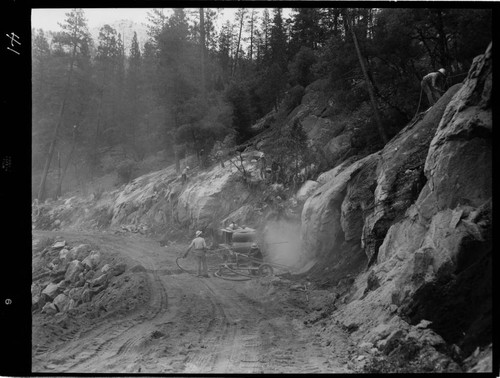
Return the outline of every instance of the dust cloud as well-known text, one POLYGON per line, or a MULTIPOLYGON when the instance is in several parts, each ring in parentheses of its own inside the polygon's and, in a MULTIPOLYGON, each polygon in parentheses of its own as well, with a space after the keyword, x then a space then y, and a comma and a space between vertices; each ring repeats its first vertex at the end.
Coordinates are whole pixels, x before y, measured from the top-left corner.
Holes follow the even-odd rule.
POLYGON ((303 257, 302 254, 301 229, 300 223, 296 222, 294 223, 286 221, 272 221, 267 223, 263 231, 263 240, 262 242, 264 253, 270 261, 284 265, 297 268, 303 257))

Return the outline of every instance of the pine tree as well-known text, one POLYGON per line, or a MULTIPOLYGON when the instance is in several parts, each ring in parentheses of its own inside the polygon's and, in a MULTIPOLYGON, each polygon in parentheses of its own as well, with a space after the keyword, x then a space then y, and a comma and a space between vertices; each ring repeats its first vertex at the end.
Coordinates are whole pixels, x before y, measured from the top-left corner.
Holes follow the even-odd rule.
POLYGON ((266 7, 263 12, 261 23, 261 37, 262 37, 260 47, 261 52, 260 53, 262 57, 263 63, 268 63, 271 59, 270 52, 269 54, 270 49, 271 23, 269 12, 266 7))
POLYGON ((100 143, 105 140, 102 137, 107 136, 106 140, 108 144, 112 144, 112 137, 113 131, 117 123, 116 116, 117 89, 119 68, 121 57, 120 44, 116 30, 107 24, 101 28, 99 33, 96 60, 96 79, 99 84, 99 92, 97 102, 98 107, 92 158, 92 166, 97 165, 97 153, 100 143))
POLYGON ((219 37, 218 51, 219 59, 219 63, 226 82, 231 74, 231 70, 232 58, 231 54, 233 43, 233 32, 234 26, 228 21, 223 25, 219 37))
POLYGON ((247 31, 249 34, 249 38, 248 55, 251 63, 254 59, 254 48, 256 44, 257 20, 257 13, 255 7, 250 10, 249 16, 249 20, 248 24, 247 31))
POLYGON ((32 58, 32 77, 33 87, 32 91, 34 100, 32 105, 36 106, 39 103, 43 103, 43 94, 47 92, 45 87, 47 84, 47 74, 50 57, 51 54, 49 44, 42 29, 38 29, 37 34, 33 37, 32 58))
POLYGON ((59 24, 63 30, 55 38, 55 43, 59 43, 62 48, 66 47, 69 53, 69 66, 67 70, 67 77, 59 113, 57 124, 55 125, 52 140, 47 155, 38 194, 38 200, 43 201, 45 197, 45 190, 46 180, 54 153, 60 127, 61 127, 66 106, 75 63, 78 54, 85 50, 85 45, 88 45, 90 37, 83 10, 79 9, 74 9, 66 14, 66 19, 63 24, 59 24))
POLYGON ((240 48, 242 37, 243 26, 245 22, 246 16, 246 9, 244 8, 239 8, 237 12, 236 13, 236 19, 238 24, 238 36, 236 44, 236 51, 234 57, 234 62, 233 64, 231 76, 233 77, 235 73, 240 57, 239 58, 240 52, 240 48))
POLYGON ((158 40, 160 77, 162 85, 160 89, 159 94, 162 99, 165 109, 165 114, 169 115, 165 122, 165 143, 173 147, 176 167, 176 171, 180 171, 180 160, 176 138, 177 129, 180 125, 180 120, 182 104, 195 95, 199 74, 195 46, 191 44, 192 37, 190 34, 185 12, 182 8, 175 8, 173 14, 168 21, 158 40))
POLYGON ((126 128, 127 139, 135 152, 138 152, 136 131, 138 127, 140 116, 143 111, 142 107, 141 80, 142 59, 136 32, 134 32, 129 53, 128 66, 126 77, 126 100, 127 106, 123 111, 127 115, 124 121, 126 128))
POLYGON ((272 21, 270 40, 271 59, 272 63, 276 63, 282 70, 286 69, 287 62, 286 49, 286 35, 282 15, 282 8, 274 8, 273 23, 272 21))
POLYGON ((320 8, 293 8, 296 12, 293 18, 292 35, 291 41, 292 47, 291 45, 292 55, 293 55, 303 46, 312 49, 316 49, 322 38, 321 17, 320 8))

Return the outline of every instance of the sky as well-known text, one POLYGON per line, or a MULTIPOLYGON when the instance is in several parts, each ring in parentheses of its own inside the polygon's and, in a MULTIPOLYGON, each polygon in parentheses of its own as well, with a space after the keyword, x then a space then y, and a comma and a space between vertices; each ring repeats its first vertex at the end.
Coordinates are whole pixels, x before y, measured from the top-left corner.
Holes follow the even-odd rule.
MULTIPOLYGON (((139 23, 147 23, 147 13, 152 8, 84 8, 85 13, 88 23, 88 27, 92 28, 100 26, 106 23, 112 23, 119 20, 126 19, 139 23)), ((53 8, 51 9, 32 9, 31 23, 33 28, 41 28, 45 30, 57 31, 61 30, 57 22, 64 22, 65 14, 71 9, 63 8, 53 8)), ((224 22, 228 19, 234 20, 234 14, 237 8, 223 8, 221 14, 221 21, 224 22)))
MULTIPOLYGON (((87 22, 89 28, 93 28, 104 24, 105 23, 111 23, 123 19, 129 19, 138 23, 147 23, 147 16, 148 8, 99 8, 101 9, 93 8, 84 8, 85 13, 88 23, 87 22)), ((45 30, 49 30, 56 31, 60 30, 58 22, 62 23, 66 17, 65 14, 71 9, 56 8, 58 9, 32 9, 31 23, 33 28, 41 28, 45 30)))

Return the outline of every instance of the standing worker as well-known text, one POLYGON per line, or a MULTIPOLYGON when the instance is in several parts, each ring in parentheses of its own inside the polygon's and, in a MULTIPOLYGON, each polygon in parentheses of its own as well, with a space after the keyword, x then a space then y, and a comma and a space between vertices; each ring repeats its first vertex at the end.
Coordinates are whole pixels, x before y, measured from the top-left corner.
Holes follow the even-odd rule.
MULTIPOLYGON (((256 243, 252 243, 248 256, 253 259, 257 260, 259 261, 251 261, 251 264, 250 264, 252 268, 258 268, 260 265, 263 259, 263 257, 262 253, 260 249, 256 243)), ((257 274, 255 270, 252 270, 250 274, 255 275, 257 274)))
POLYGON ((223 153, 221 149, 218 149, 215 154, 218 161, 219 161, 221 168, 224 168, 223 153))
POLYGON ((190 250, 194 247, 194 254, 197 261, 198 277, 209 277, 208 272, 206 257, 206 252, 207 246, 204 238, 200 236, 202 233, 202 231, 196 231, 196 237, 194 238, 183 256, 184 259, 188 254, 190 250), (203 274, 201 273, 203 269, 203 274))
POLYGON ((187 166, 183 169, 182 174, 182 182, 183 184, 186 183, 187 179, 187 174, 190 168, 188 167, 190 166, 187 166))
POLYGON ((422 90, 426 93, 430 106, 433 106, 437 101, 443 94, 445 90, 446 71, 443 67, 436 72, 433 72, 428 74, 422 79, 421 84, 422 90))
POLYGON ((248 256, 254 259, 261 260, 263 259, 263 257, 262 252, 256 243, 252 243, 248 256))
POLYGON ((262 180, 265 180, 266 176, 266 162, 265 153, 262 152, 262 153, 259 160, 258 159, 259 167, 259 175, 262 180))
POLYGON ((228 244, 232 244, 232 238, 234 231, 238 228, 237 224, 233 221, 231 219, 230 224, 227 228, 231 232, 227 233, 228 239, 227 237, 228 244))

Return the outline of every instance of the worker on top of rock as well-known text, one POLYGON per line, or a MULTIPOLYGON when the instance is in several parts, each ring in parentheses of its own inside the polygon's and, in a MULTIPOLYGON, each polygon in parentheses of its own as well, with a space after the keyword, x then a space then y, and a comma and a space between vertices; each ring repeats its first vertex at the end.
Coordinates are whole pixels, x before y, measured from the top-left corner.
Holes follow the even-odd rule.
POLYGON ((190 168, 191 167, 187 166, 183 169, 182 174, 182 179, 183 185, 187 180, 187 175, 190 168))
POLYGON ((428 74, 422 79, 421 84, 422 90, 426 93, 430 106, 434 105, 437 101, 443 94, 445 90, 446 75, 446 71, 443 67, 436 72, 433 72, 428 74))
POLYGON ((202 231, 196 231, 195 236, 188 248, 183 256, 184 259, 194 246, 194 253, 197 263, 198 277, 209 277, 208 272, 207 266, 206 255, 207 246, 204 238, 201 237, 202 231))
POLYGON ((219 162, 222 169, 223 168, 226 166, 224 166, 223 155, 223 151, 220 149, 218 149, 215 154, 215 156, 219 162))
POLYGON ((266 160, 265 153, 262 152, 259 159, 258 160, 259 175, 260 179, 265 180, 266 178, 266 160))

